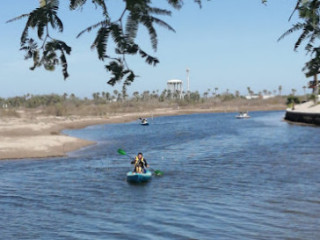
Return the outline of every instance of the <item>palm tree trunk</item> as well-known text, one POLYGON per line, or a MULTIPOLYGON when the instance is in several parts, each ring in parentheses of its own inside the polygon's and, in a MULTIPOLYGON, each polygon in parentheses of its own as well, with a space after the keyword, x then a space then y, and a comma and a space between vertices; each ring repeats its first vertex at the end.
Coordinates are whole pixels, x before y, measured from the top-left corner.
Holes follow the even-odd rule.
POLYGON ((318 81, 317 74, 315 74, 314 77, 314 81, 315 87, 313 92, 315 96, 315 101, 317 104, 318 100, 318 96, 319 90, 318 81))

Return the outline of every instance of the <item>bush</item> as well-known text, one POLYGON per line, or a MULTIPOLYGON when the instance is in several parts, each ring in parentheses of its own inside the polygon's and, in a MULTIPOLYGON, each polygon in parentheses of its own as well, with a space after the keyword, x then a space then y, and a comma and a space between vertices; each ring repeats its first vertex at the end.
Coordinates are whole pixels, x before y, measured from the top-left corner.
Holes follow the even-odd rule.
POLYGON ((291 95, 290 94, 287 98, 287 100, 286 104, 289 105, 294 104, 292 103, 299 104, 301 102, 299 98, 299 97, 291 95))

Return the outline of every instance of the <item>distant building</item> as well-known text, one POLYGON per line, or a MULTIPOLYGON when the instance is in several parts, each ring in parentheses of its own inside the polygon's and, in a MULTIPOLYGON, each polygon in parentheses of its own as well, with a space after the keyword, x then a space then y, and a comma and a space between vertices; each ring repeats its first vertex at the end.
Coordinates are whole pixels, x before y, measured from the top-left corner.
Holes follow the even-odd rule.
POLYGON ((173 95, 177 95, 181 100, 183 96, 183 81, 181 80, 176 79, 172 79, 172 80, 167 81, 167 90, 170 91, 173 95))
POLYGON ((257 99, 268 99, 276 97, 273 95, 248 95, 244 97, 248 100, 257 99))
POLYGON ((259 95, 248 95, 244 97, 248 100, 249 100, 261 98, 260 97, 259 95))

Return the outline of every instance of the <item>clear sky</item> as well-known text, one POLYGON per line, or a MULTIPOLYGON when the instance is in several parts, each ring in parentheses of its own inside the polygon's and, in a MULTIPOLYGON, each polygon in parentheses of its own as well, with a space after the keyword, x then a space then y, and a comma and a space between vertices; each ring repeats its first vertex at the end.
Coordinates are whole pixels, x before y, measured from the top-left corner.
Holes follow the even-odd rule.
MULTIPOLYGON (((293 34, 278 43, 277 38, 295 23, 296 17, 289 23, 288 19, 294 7, 296 0, 270 0, 266 7, 260 0, 212 0, 208 2, 204 0, 202 10, 191 0, 185 0, 184 7, 179 11, 173 10, 173 16, 164 18, 175 29, 177 33, 170 32, 162 28, 158 28, 159 43, 157 52, 152 54, 149 37, 141 25, 138 39, 140 44, 150 53, 159 58, 160 64, 155 67, 146 64, 137 57, 129 59, 129 65, 140 77, 129 87, 128 91, 163 90, 166 86, 166 81, 172 79, 186 80, 186 68, 190 68, 190 90, 203 92, 209 89, 219 88, 219 92, 239 90, 243 94, 247 94, 247 86, 256 92, 266 89, 272 91, 282 85, 284 93, 289 93, 293 87, 302 93, 302 86, 307 85, 307 80, 301 69, 308 58, 305 54, 303 47, 297 52, 293 52, 293 46, 298 34, 293 34)), ((52 34, 57 38, 65 41, 72 46, 72 54, 68 57, 70 77, 64 82, 60 67, 54 72, 49 72, 42 69, 28 70, 32 63, 24 60, 24 53, 19 50, 19 39, 26 20, 25 19, 11 23, 4 23, 9 19, 30 11, 38 6, 38 0, 11 0, 3 3, 0 9, 0 29, 1 33, 0 44, 0 97, 8 97, 26 94, 73 93, 81 97, 91 97, 93 92, 121 90, 121 83, 113 87, 106 84, 110 76, 104 69, 104 63, 98 60, 96 52, 90 50, 90 46, 95 36, 95 30, 76 40, 76 35, 86 27, 100 20, 100 11, 94 9, 90 0, 82 11, 68 11, 67 0, 61 1, 61 10, 60 17, 64 22, 65 29, 63 34, 52 34)), ((117 16, 122 8, 122 0, 107 0, 108 8, 117 16)), ((166 7, 165 0, 152 1, 158 6, 166 7)))

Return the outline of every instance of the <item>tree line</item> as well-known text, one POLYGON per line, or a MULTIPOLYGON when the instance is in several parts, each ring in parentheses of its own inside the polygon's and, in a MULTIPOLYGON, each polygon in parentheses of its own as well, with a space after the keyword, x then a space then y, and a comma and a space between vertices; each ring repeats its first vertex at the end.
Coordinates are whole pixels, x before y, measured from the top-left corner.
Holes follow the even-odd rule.
MULTIPOLYGON (((165 89, 162 91, 156 90, 150 91, 134 92, 129 96, 125 90, 121 91, 115 90, 111 92, 105 91, 92 93, 91 97, 86 97, 82 98, 77 96, 73 93, 69 94, 66 93, 62 94, 42 94, 38 95, 26 94, 22 96, 18 96, 5 98, 0 98, 0 108, 18 108, 22 107, 27 108, 34 108, 59 105, 71 106, 90 105, 97 105, 117 103, 132 103, 136 102, 145 103, 152 102, 176 103, 184 105, 187 104, 192 104, 201 103, 212 100, 226 101, 233 100, 238 98, 245 99, 245 96, 241 95, 239 90, 237 90, 232 93, 228 89, 220 92, 218 87, 212 89, 208 89, 204 92, 201 95, 199 91, 181 92, 175 92, 165 89)), ((264 90, 257 93, 258 96, 268 95, 272 94, 273 91, 264 90)), ((248 87, 248 94, 250 95, 254 94, 250 87, 248 87)), ((296 91, 292 91, 290 95, 294 95, 296 91)), ((275 89, 273 93, 276 93, 275 89)))

